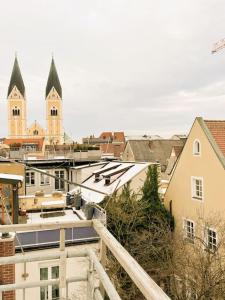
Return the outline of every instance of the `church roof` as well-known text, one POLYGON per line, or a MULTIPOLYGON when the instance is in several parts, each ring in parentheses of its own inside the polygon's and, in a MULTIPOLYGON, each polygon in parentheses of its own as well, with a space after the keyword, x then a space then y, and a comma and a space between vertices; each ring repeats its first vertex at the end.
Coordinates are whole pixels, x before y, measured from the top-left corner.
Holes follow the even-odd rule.
POLYGON ((8 89, 8 93, 7 95, 8 97, 14 87, 16 86, 17 88, 24 97, 25 95, 25 88, 21 73, 18 62, 17 57, 15 57, 14 65, 13 68, 11 76, 10 83, 8 89))
POLYGON ((53 86, 59 95, 61 99, 62 97, 62 90, 61 86, 57 72, 55 64, 53 57, 52 60, 49 74, 46 89, 46 97, 47 97, 52 88, 53 86))

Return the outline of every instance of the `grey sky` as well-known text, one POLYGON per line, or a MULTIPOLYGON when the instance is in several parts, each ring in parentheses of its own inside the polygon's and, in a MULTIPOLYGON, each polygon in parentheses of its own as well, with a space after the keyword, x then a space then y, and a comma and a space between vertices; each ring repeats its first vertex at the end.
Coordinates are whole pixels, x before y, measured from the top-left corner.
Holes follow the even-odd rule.
POLYGON ((45 126, 45 103, 44 94, 51 58, 53 52, 63 90, 64 122, 65 131, 74 138, 94 134, 98 135, 103 130, 147 131, 153 134, 168 135, 172 133, 180 133, 188 131, 196 115, 207 118, 225 119, 225 50, 215 55, 211 55, 212 44, 225 36, 225 2, 221 0, 156 0, 60 0, 37 0, 1 1, 0 16, 0 100, 1 118, 0 135, 7 135, 7 107, 6 94, 13 63, 15 50, 18 54, 18 58, 26 88, 28 113, 28 125, 36 119, 45 126))

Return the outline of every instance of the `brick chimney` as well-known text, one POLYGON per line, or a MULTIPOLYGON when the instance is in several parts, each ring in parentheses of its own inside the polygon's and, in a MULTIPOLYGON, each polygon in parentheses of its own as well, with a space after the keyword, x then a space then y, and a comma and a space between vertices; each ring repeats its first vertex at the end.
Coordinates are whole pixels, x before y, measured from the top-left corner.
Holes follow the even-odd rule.
MULTIPOLYGON (((3 233, 0 237, 0 257, 13 256, 15 255, 15 234, 13 233, 8 234, 10 235, 4 234, 3 233)), ((0 265, 0 285, 16 283, 15 282, 15 265, 13 264, 9 264, 7 265, 0 265)), ((15 300, 15 291, 6 291, 2 293, 2 300, 15 300)))

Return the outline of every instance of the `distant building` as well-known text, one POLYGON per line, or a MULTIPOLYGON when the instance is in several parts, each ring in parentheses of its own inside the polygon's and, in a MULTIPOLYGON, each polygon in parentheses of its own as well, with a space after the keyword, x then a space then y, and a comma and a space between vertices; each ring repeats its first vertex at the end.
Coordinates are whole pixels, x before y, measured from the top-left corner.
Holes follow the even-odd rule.
POLYGON ((169 156, 167 167, 165 173, 168 177, 169 179, 170 177, 171 176, 175 166, 181 153, 183 149, 183 146, 174 146, 172 149, 170 157, 169 156))
POLYGON ((124 132, 102 132, 99 137, 90 136, 89 138, 83 138, 83 144, 87 144, 92 145, 99 146, 102 154, 102 158, 105 159, 113 159, 115 158, 120 159, 125 147, 125 139, 124 132))
POLYGON ((136 193, 140 193, 142 187, 146 178, 146 175, 148 168, 152 163, 144 163, 132 162, 134 163, 119 161, 114 161, 110 162, 105 162, 105 164, 93 165, 90 166, 91 170, 91 174, 84 180, 82 182, 83 188, 76 187, 69 193, 75 193, 79 192, 84 202, 89 202, 100 203, 106 196, 110 196, 115 192, 120 193, 123 188, 129 181, 131 190, 136 193), (86 189, 85 187, 92 189, 93 190, 86 189))
POLYGON ((187 139, 187 135, 185 134, 176 134, 172 136, 171 139, 178 140, 186 140, 187 139))
POLYGON ((9 129, 8 137, 9 139, 42 138, 44 137, 47 144, 62 144, 64 141, 62 109, 62 90, 61 86, 55 65, 54 59, 52 58, 50 70, 47 82, 45 95, 46 101, 46 118, 47 122, 45 130, 36 120, 30 127, 27 127, 27 102, 24 83, 19 66, 18 61, 16 56, 14 64, 7 95, 8 99, 8 131, 9 129))
POLYGON ((159 163, 161 166, 161 172, 165 172, 168 164, 168 160, 171 154, 172 148, 176 146, 183 147, 186 140, 159 139, 161 140, 127 140, 125 148, 122 158, 125 161, 146 162, 159 163))

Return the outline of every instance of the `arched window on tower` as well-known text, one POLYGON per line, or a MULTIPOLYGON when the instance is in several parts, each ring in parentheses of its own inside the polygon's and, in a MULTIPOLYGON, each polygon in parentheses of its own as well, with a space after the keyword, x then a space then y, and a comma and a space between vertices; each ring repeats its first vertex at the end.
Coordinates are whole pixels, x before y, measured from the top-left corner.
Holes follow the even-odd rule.
POLYGON ((33 135, 38 135, 38 130, 34 130, 33 133, 33 135))
POLYGON ((54 107, 52 107, 51 110, 51 116, 57 116, 57 109, 54 107))
POLYGON ((19 107, 18 109, 16 105, 12 110, 12 115, 15 116, 20 116, 20 110, 19 107))

